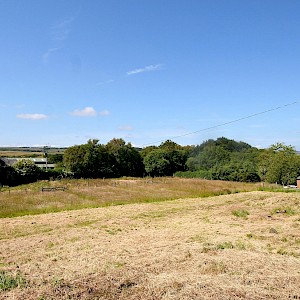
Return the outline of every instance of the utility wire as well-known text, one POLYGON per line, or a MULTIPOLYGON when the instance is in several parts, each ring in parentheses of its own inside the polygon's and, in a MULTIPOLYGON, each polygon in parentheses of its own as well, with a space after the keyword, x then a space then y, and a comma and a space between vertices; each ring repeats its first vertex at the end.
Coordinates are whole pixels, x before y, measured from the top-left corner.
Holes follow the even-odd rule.
MULTIPOLYGON (((241 121, 247 119, 260 115, 264 114, 277 110, 282 109, 286 107, 294 105, 299 103, 299 101, 295 101, 290 103, 273 108, 260 112, 250 115, 237 119, 223 123, 209 127, 195 131, 191 132, 176 136, 170 137, 171 140, 175 139, 189 135, 205 131, 217 128, 223 126, 241 121)), ((158 143, 164 142, 166 140, 160 140, 150 144, 150 143, 142 145, 145 146, 152 145, 158 143)))

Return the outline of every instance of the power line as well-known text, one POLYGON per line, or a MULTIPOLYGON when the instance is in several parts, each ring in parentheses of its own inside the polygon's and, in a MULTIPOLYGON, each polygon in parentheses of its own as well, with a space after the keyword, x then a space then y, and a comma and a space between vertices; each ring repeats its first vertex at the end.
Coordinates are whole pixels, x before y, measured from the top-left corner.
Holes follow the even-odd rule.
MULTIPOLYGON (((299 103, 299 101, 295 101, 284 105, 273 108, 260 112, 243 117, 230 121, 216 125, 191 132, 176 136, 170 137, 171 140, 175 139, 189 135, 205 131, 217 128, 223 126, 241 121, 247 119, 260 115, 264 114, 277 110, 282 109, 289 106, 294 105, 299 103)), ((145 144, 142 146, 152 145, 158 143, 164 142, 166 140, 161 140, 151 143, 145 144)))

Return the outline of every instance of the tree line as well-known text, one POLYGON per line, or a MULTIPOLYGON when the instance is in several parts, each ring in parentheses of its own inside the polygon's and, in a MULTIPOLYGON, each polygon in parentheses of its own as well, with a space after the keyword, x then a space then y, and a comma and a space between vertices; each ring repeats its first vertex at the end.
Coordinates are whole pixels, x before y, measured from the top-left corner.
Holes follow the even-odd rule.
POLYGON ((272 183, 276 182, 284 185, 295 184, 297 178, 300 174, 300 157, 292 146, 287 146, 282 143, 275 144, 266 149, 259 149, 244 143, 221 137, 215 140, 211 139, 195 146, 182 146, 170 140, 164 142, 158 146, 150 146, 142 149, 138 149, 121 139, 114 138, 106 144, 100 144, 97 139, 90 140, 85 144, 77 145, 67 148, 63 154, 49 154, 47 162, 56 164, 56 169, 46 171, 39 168, 32 162, 26 159, 19 161, 11 167, 0 164, 0 183, 10 186, 32 182, 36 180, 67 177, 80 178, 114 178, 126 176, 130 177, 157 176, 176 176, 190 178, 203 178, 215 180, 223 180, 249 182, 266 181, 272 183))

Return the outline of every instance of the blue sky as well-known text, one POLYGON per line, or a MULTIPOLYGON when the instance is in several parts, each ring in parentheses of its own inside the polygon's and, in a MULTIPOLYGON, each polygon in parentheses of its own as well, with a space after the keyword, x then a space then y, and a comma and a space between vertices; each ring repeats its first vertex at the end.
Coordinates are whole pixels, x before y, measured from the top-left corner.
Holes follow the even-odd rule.
POLYGON ((84 143, 91 138, 97 138, 103 144, 115 137, 122 138, 136 146, 157 145, 168 138, 182 145, 199 144, 205 140, 222 136, 247 142, 253 146, 267 147, 276 142, 282 142, 300 148, 300 1, 256 0, 91 0, 50 0, 0 0, 0 146, 31 146, 35 145, 68 146, 84 143), (281 108, 222 126, 220 125, 277 107, 281 108))

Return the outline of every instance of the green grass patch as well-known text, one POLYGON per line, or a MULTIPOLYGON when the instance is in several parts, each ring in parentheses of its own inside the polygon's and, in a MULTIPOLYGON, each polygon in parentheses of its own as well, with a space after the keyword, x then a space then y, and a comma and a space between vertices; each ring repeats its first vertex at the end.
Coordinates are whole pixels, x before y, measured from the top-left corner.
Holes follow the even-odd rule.
POLYGON ((237 217, 242 218, 247 218, 249 214, 250 213, 246 210, 242 209, 243 210, 236 210, 232 211, 232 214, 237 217))
POLYGON ((18 287, 24 287, 25 285, 25 280, 21 275, 19 272, 15 275, 12 275, 4 271, 0 271, 0 290, 5 291, 18 287))
POLYGON ((215 247, 219 250, 229 249, 233 249, 234 247, 233 243, 231 242, 225 242, 221 244, 219 244, 215 247))
POLYGON ((271 212, 272 215, 277 214, 283 214, 289 216, 295 215, 297 212, 293 208, 289 207, 276 207, 278 208, 274 208, 271 212))

